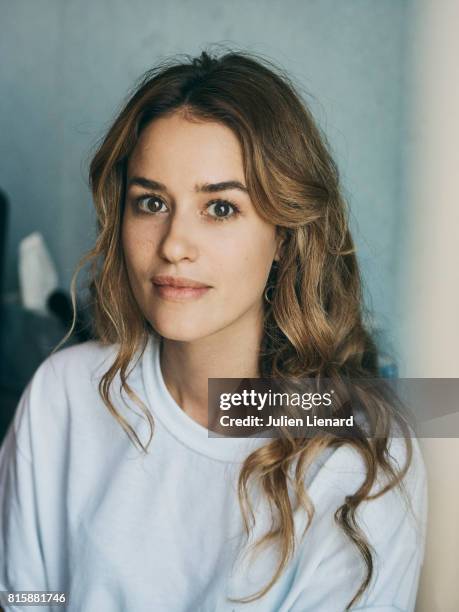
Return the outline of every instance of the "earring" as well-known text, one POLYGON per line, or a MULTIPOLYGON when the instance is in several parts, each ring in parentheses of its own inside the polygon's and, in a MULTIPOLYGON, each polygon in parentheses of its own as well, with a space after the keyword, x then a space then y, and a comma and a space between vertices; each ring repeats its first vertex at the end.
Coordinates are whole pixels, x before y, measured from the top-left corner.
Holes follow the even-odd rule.
POLYGON ((268 283, 265 289, 264 294, 264 299, 268 304, 272 304, 276 286, 274 285, 278 270, 278 265, 279 265, 277 261, 273 261, 270 273, 268 280, 274 276, 274 283, 268 283))
POLYGON ((264 298, 267 303, 272 304, 275 288, 275 286, 270 284, 271 285, 267 285, 264 292, 264 298), (270 296, 270 292, 271 290, 271 294, 270 296))

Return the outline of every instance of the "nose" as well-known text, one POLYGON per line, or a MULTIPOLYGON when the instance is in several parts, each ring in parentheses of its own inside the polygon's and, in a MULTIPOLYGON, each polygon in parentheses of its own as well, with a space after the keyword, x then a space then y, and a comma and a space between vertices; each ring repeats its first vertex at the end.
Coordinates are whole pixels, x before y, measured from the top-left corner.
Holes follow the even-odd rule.
POLYGON ((197 238, 192 226, 192 221, 190 218, 190 214, 185 211, 180 212, 177 208, 170 216, 168 222, 164 225, 165 229, 159 247, 159 256, 169 262, 174 263, 186 259, 192 261, 196 260, 198 253, 198 248, 196 242, 197 238))

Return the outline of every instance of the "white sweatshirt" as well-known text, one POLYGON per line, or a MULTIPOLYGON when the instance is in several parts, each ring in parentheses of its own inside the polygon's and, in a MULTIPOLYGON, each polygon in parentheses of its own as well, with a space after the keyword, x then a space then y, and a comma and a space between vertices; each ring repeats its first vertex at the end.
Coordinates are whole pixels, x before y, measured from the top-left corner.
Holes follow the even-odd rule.
MULTIPOLYGON (((63 591, 67 597, 66 609, 75 612, 218 612, 222 611, 303 612, 341 612, 354 595, 366 572, 359 552, 334 521, 334 512, 363 481, 364 466, 357 452, 347 446, 328 451, 313 465, 306 482, 315 510, 313 521, 284 573, 264 597, 246 605, 225 599, 250 596, 268 583, 278 562, 275 547, 262 550, 254 557, 240 557, 245 550, 236 481, 245 456, 256 447, 270 442, 265 439, 208 438, 208 430, 190 418, 176 403, 165 386, 161 371, 158 340, 151 337, 144 353, 129 376, 128 382, 150 409, 156 424, 149 453, 143 457, 105 406, 98 393, 98 382, 114 358, 117 346, 105 346, 93 341, 62 350, 43 361, 23 394, 13 422, 0 450, 0 591, 63 591)), ((413 439, 415 456, 405 481, 418 522, 414 521, 397 489, 358 507, 358 520, 374 551, 374 578, 355 610, 413 611, 424 550, 427 507, 425 470, 417 441, 413 439)), ((137 406, 123 394, 124 400, 137 414, 122 404, 119 376, 112 386, 112 400, 146 443, 149 430, 137 406)), ((270 512, 261 499, 255 496, 256 526, 252 543, 270 527, 270 512)), ((403 459, 403 440, 393 438, 390 453, 401 463, 403 459)), ((295 527, 299 537, 305 524, 304 513, 296 514, 295 527)), ((38 610, 60 610, 44 606, 38 610)))

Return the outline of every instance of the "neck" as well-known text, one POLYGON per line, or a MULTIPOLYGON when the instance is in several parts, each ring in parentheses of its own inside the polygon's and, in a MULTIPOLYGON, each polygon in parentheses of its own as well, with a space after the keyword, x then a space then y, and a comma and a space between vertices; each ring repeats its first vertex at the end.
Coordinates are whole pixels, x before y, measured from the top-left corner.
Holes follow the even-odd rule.
POLYGON ((240 324, 237 329, 232 326, 204 338, 188 342, 163 338, 161 344, 161 355, 160 362, 164 381, 170 393, 179 406, 192 418, 204 427, 208 427, 208 378, 256 378, 260 376, 258 361, 260 344, 262 339, 262 324, 255 325, 253 320, 240 324))

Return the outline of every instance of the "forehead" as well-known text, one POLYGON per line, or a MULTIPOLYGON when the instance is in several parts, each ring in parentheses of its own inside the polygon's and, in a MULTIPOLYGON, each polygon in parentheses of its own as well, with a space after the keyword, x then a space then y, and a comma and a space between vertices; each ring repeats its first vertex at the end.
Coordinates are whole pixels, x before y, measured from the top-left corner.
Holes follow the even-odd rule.
POLYGON ((229 176, 242 182, 244 178, 242 151, 237 137, 228 127, 218 122, 190 120, 178 114, 156 119, 143 130, 129 161, 128 174, 141 174, 163 182, 188 179, 192 180, 213 181, 223 180, 229 176))

